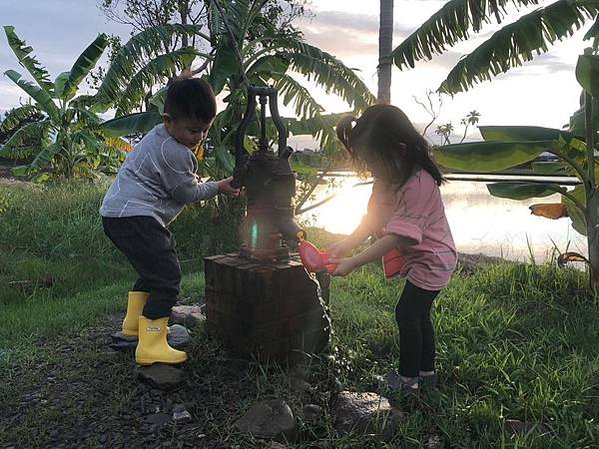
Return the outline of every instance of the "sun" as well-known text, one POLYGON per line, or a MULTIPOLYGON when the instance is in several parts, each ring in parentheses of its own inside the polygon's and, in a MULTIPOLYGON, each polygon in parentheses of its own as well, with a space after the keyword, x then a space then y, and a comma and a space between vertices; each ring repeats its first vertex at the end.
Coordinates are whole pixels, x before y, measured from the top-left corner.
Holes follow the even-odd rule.
POLYGON ((372 185, 364 185, 354 186, 360 181, 355 177, 336 179, 336 186, 332 189, 322 189, 316 196, 313 202, 316 203, 331 195, 333 193, 338 193, 335 197, 321 206, 313 210, 312 216, 314 221, 315 226, 323 228, 332 233, 341 234, 351 234, 358 225, 366 213, 368 201, 372 190, 372 185))

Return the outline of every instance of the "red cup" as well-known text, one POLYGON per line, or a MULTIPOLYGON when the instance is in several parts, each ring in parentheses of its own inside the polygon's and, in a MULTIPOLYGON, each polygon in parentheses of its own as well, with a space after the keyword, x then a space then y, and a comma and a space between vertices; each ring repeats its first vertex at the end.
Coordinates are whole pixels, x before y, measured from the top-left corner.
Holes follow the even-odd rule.
POLYGON ((310 272, 317 272, 326 270, 330 273, 334 272, 338 264, 332 264, 329 262, 331 255, 326 252, 322 252, 311 243, 303 239, 299 244, 300 256, 303 266, 310 272))

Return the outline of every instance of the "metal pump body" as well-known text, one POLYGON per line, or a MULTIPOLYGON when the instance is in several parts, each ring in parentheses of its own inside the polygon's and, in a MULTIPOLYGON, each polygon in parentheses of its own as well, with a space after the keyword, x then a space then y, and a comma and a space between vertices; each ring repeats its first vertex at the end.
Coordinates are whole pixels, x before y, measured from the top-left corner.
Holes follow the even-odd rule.
POLYGON ((278 111, 276 89, 250 86, 248 90, 248 100, 246 112, 236 134, 235 148, 236 152, 236 163, 234 175, 234 186, 246 188, 247 208, 242 228, 242 241, 241 254, 252 259, 265 260, 284 260, 289 258, 289 250, 285 242, 299 239, 305 232, 294 222, 294 210, 292 200, 296 192, 296 179, 289 162, 293 149, 287 145, 287 132, 278 111), (244 145, 247 130, 255 116, 256 110, 256 97, 260 102, 259 138, 257 150, 249 154, 244 145), (272 121, 278 132, 278 148, 276 152, 270 150, 267 135, 266 106, 268 102, 272 121))

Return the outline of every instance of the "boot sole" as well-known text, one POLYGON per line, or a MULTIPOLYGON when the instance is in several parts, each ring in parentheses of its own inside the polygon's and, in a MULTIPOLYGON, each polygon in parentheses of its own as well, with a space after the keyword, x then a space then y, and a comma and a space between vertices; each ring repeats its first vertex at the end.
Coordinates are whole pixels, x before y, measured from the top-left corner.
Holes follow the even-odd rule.
POLYGON ((176 365, 184 363, 188 359, 186 358, 180 361, 173 361, 171 360, 167 361, 163 360, 145 359, 137 359, 136 357, 136 363, 143 366, 147 366, 152 365, 156 363, 159 363, 171 365, 176 365))

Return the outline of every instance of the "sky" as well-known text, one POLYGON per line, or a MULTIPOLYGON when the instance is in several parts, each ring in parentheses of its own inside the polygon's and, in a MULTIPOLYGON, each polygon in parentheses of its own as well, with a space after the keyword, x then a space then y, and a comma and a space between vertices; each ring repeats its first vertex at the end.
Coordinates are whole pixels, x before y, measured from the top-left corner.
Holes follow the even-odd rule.
MULTIPOLYGON (((582 40, 585 31, 592 25, 590 21, 571 38, 551 47, 549 52, 522 67, 478 85, 466 93, 460 93, 453 97, 443 95, 443 104, 436 124, 452 122, 458 134, 462 132, 460 121, 469 111, 476 110, 481 114, 480 125, 532 125, 561 128, 577 108, 580 89, 573 74, 577 57, 588 44, 582 40)), ((130 28, 107 20, 98 7, 99 0, 0 0, 0 25, 15 25, 17 34, 34 48, 39 61, 47 68, 53 78, 63 71, 68 70, 82 51, 101 32, 116 34, 127 40, 130 28)), ((378 57, 378 0, 310 0, 311 17, 302 18, 297 24, 308 42, 338 57, 348 66, 359 69, 358 73, 376 95, 376 68, 378 57)), ((452 48, 444 55, 435 57, 432 61, 418 63, 414 69, 401 71, 394 67, 392 83, 392 103, 402 108, 416 125, 422 128, 429 118, 428 114, 417 102, 426 100, 426 91, 436 89, 459 58, 490 37, 499 26, 491 24, 473 39, 452 48)), ((394 47, 399 43, 446 2, 436 0, 395 0, 394 20, 395 24, 394 47)), ((11 68, 23 73, 25 69, 20 68, 3 32, 0 38, 0 113, 15 106, 25 99, 22 92, 2 73, 11 68)), ((317 97, 329 112, 343 112, 349 108, 341 101, 316 91, 317 97)), ((504 25, 518 17, 517 13, 507 15, 504 25)), ((468 140, 476 139, 480 136, 474 130, 468 134, 468 140)))

